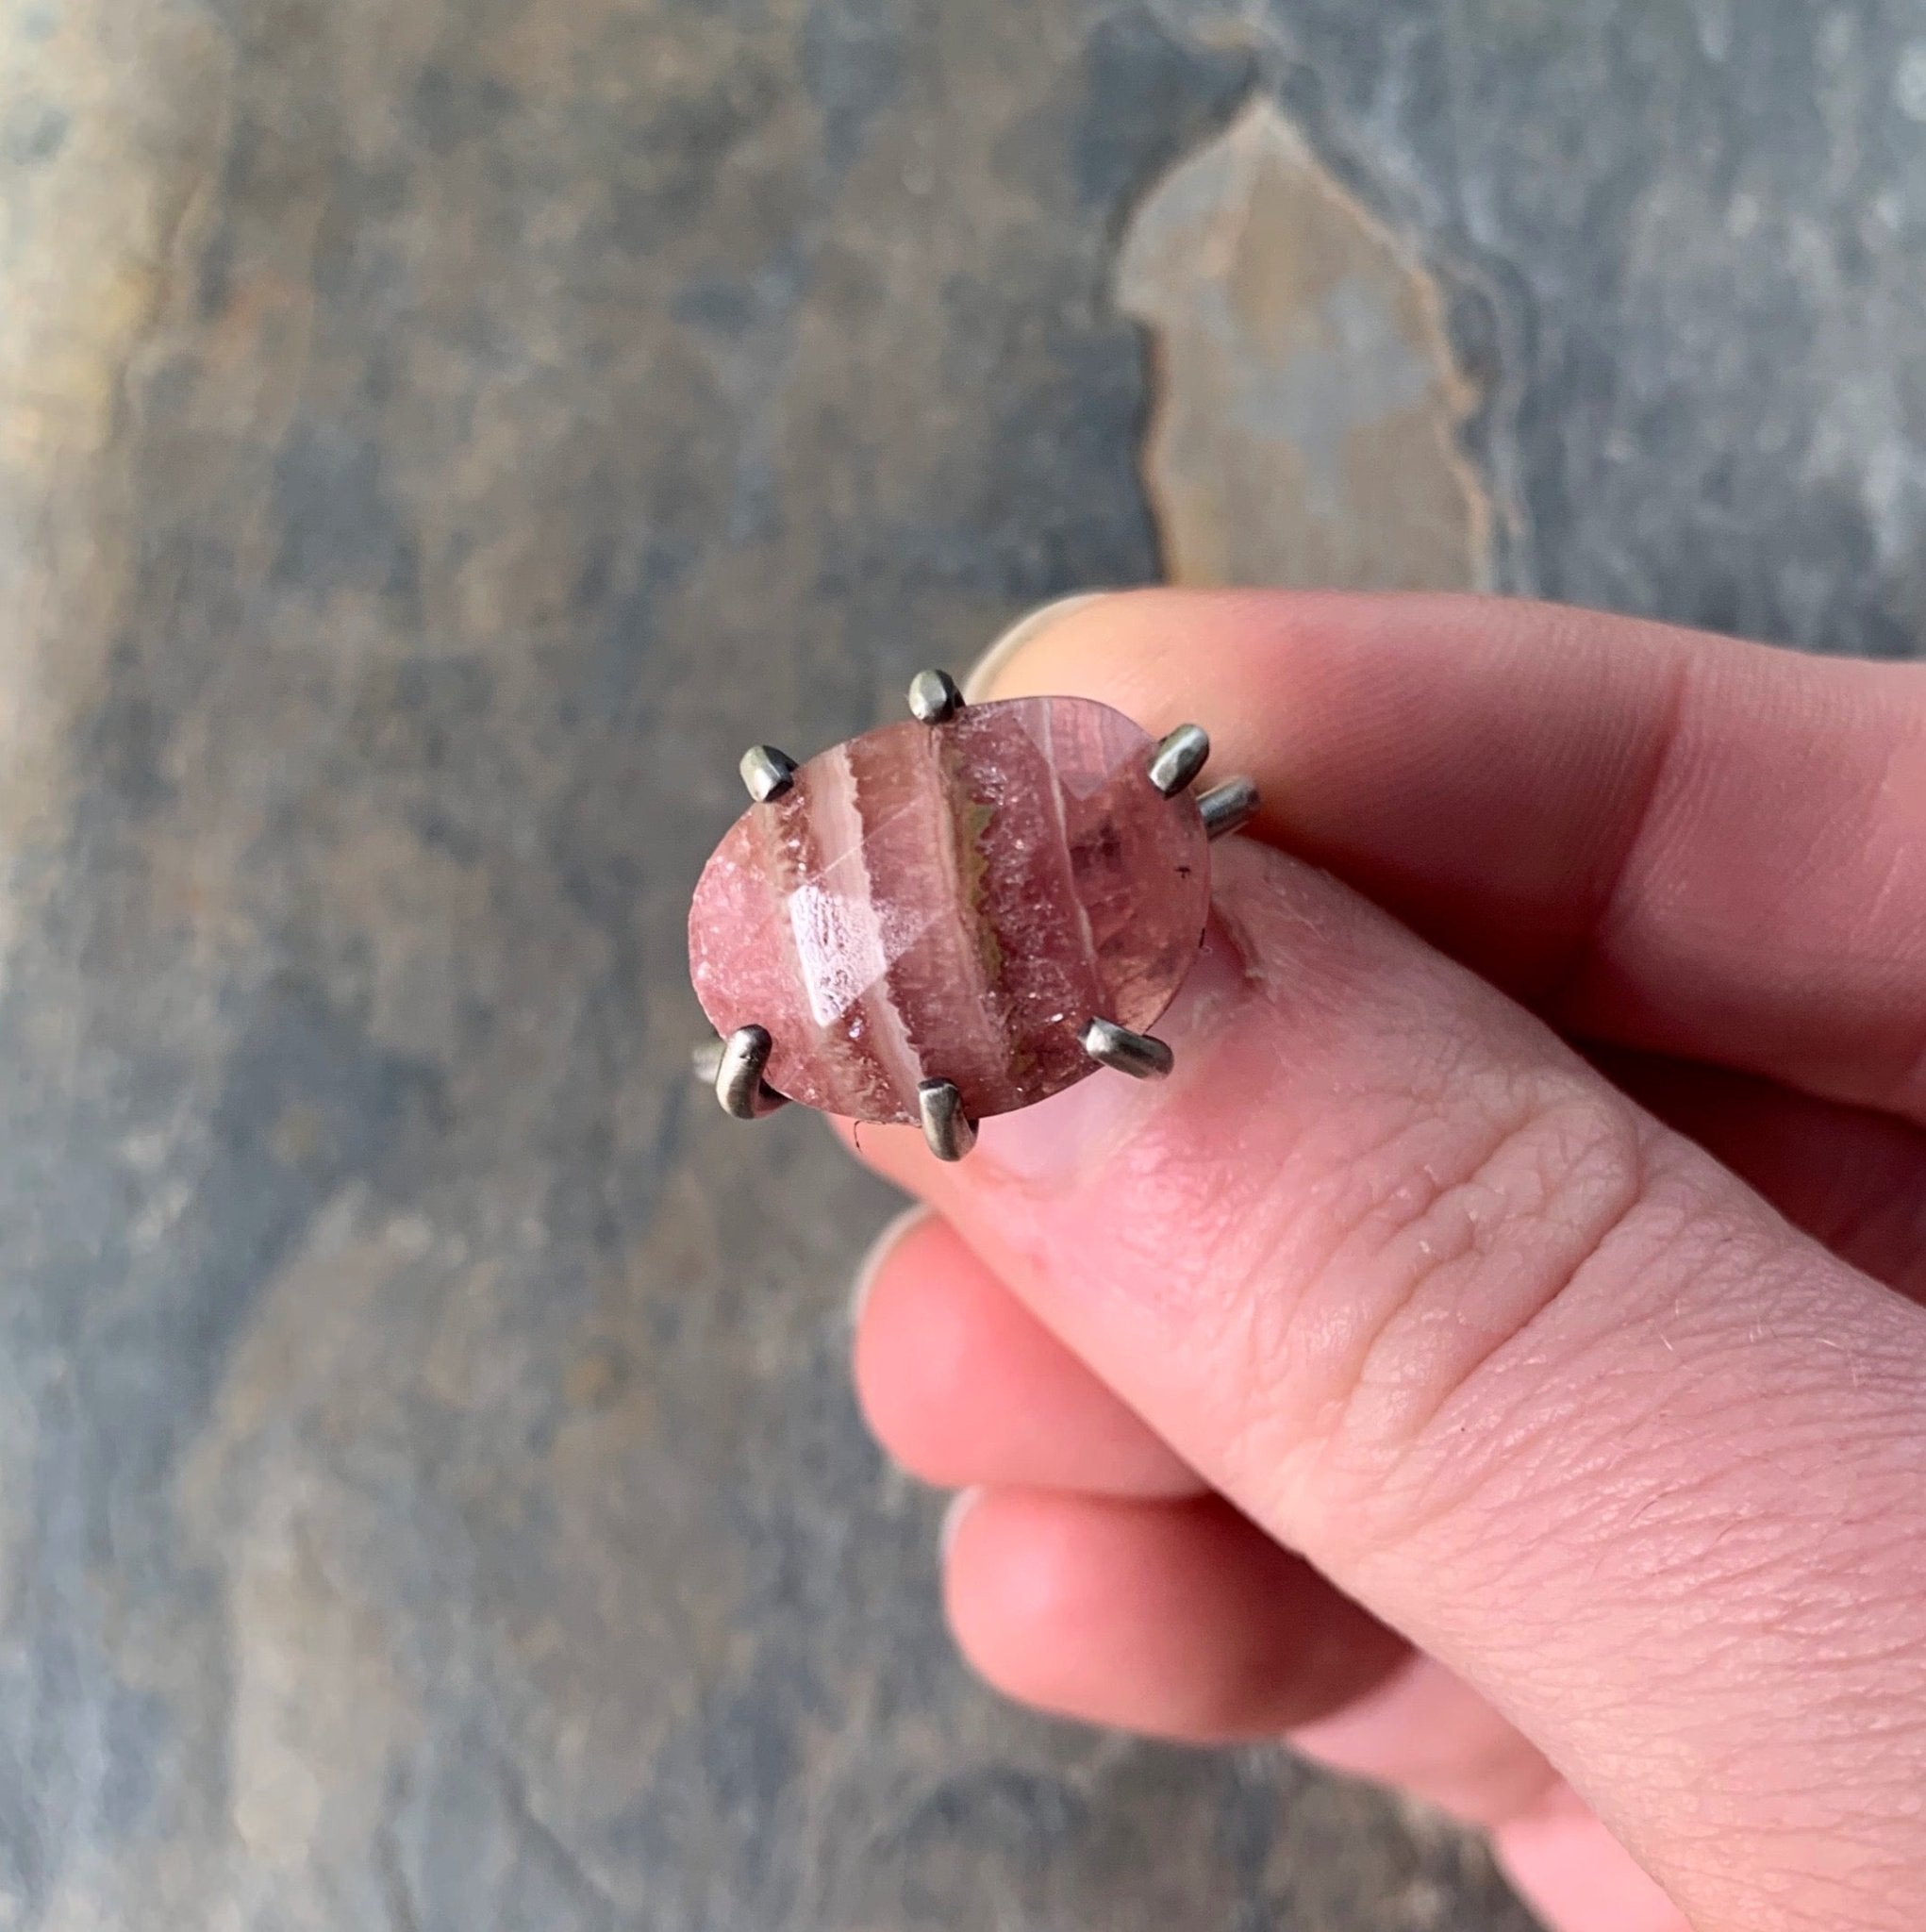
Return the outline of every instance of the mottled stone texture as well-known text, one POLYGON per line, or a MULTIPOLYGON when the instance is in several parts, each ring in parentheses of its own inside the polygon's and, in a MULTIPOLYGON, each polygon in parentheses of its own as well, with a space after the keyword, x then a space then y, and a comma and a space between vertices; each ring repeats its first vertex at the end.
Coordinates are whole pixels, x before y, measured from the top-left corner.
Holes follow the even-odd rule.
POLYGON ((1094 1070, 1078 1036, 1093 1017, 1143 1032, 1159 1018, 1198 954, 1209 901, 1209 848, 1193 792, 1163 797, 1148 775, 1155 741, 1121 712, 1087 699, 1044 696, 971 707, 939 728, 904 722, 863 734, 805 762, 783 793, 744 812, 703 870, 689 915, 691 978, 706 1013, 722 1035, 759 1024, 774 1041, 765 1079, 785 1096, 863 1122, 915 1122, 920 1085, 935 1079, 954 1084, 971 1121, 1026 1107, 1075 1084, 1094 1070))
POLYGON ((1144 199, 1121 247, 1115 279, 1119 305, 1150 328, 1155 352, 1155 410, 1145 440, 1144 475, 1163 540, 1166 575, 1183 583, 1401 590, 1487 589, 1492 556, 1491 502, 1461 443, 1475 392, 1454 360, 1439 290, 1411 239, 1398 236, 1336 177, 1271 102, 1259 96, 1215 140, 1176 164, 1144 199))
POLYGON ((868 1449, 843 1385, 845 1274, 888 1203, 797 1109, 745 1131, 689 1089, 683 911, 754 740, 823 745, 896 713, 904 682, 1055 591, 1152 576, 1159 557, 1137 467, 1150 403, 1141 337, 1113 301, 1117 248, 1145 193, 1261 92, 1436 285, 1453 362, 1478 396, 1463 441, 1492 508, 1495 581, 1841 650, 1907 651, 1920 631, 1926 462, 1926 34, 1912 5, 1620 0, 20 0, 0 30, 0 1926, 59 1928, 1008 1932, 1519 1932, 1474 1849, 1381 1803, 1264 1759, 1156 1752, 1003 1712, 951 1660, 933 1595, 933 1510, 868 1449))

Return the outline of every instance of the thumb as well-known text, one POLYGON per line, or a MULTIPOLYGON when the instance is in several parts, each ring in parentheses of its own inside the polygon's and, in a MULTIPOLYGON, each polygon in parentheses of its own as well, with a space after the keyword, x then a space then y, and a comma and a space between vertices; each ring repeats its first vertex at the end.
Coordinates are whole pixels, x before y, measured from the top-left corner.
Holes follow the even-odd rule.
POLYGON ((1926 1314, 1801 1237, 1707 1155, 1636 1108, 1534 1018, 1333 879, 1269 848, 1236 839, 1218 847, 1213 933, 1178 1005, 1157 1029, 1177 1052, 1176 1073, 1154 1087, 1103 1074, 1027 1112, 988 1122, 971 1160, 940 1168, 905 1130, 863 1131, 863 1153, 938 1205, 1021 1297, 1199 1471, 1265 1528, 1478 1688, 1536 1743, 1703 1927, 1912 1926, 1926 1868, 1926 1314))

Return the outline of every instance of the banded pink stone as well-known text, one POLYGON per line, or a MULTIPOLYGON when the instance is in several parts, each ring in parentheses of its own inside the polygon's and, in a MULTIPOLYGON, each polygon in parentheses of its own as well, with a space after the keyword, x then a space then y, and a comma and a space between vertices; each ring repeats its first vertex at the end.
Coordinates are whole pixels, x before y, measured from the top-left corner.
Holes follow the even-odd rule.
POLYGON ((1146 775, 1154 741, 1123 714, 1091 700, 1054 696, 973 705, 944 724, 893 724, 840 744, 803 765, 783 795, 746 810, 712 856, 697 887, 689 927, 692 978, 703 1008, 720 1033, 759 1024, 773 1037, 766 1080, 793 1100, 868 1122, 914 1122, 921 1080, 953 1080, 973 1119, 1021 1108, 1073 1084, 1094 1069, 1077 1036, 1093 1016, 1140 1032, 1154 1025, 1183 978, 1200 944, 1208 906, 1209 843, 1193 796, 1162 797, 1146 775))

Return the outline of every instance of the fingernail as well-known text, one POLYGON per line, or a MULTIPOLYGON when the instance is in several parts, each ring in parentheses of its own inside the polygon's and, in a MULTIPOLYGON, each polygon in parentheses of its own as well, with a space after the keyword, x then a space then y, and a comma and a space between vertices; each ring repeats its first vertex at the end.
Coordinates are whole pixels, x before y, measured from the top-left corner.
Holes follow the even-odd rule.
POLYGON ((907 1235, 930 1217, 930 1210, 920 1203, 913 1203, 894 1216, 874 1238, 857 1268, 849 1300, 848 1320, 852 1331, 858 1325, 864 1307, 882 1268, 897 1246, 907 1235))
POLYGON ((946 1560, 964 1520, 983 1495, 982 1487, 972 1487, 959 1491, 952 1497, 941 1518, 938 1534, 939 1557, 946 1560))
POLYGON ((989 692, 1003 668, 1032 641, 1076 609, 1109 593, 1102 591, 1086 591, 1058 598, 1033 610, 1002 634, 968 670, 960 688, 967 702, 979 702, 989 692))
POLYGON ((1102 1068, 1071 1089, 1029 1108, 984 1121, 973 1158, 996 1170, 1000 1175, 1039 1194, 1067 1191, 1111 1158, 1121 1145, 1182 1095, 1192 1081, 1208 1076, 1208 1062, 1251 991, 1243 958, 1228 932, 1213 918, 1198 956, 1170 1009, 1150 1031, 1172 1048, 1176 1068, 1164 1081, 1142 1081, 1102 1068))

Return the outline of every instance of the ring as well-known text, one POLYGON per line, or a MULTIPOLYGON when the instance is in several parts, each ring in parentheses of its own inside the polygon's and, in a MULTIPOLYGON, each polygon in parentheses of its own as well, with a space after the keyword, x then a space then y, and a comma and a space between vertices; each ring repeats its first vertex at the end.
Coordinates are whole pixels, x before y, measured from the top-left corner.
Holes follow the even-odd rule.
POLYGON ((1117 709, 1088 698, 1051 695, 967 705, 947 673, 926 670, 909 687, 910 719, 846 740, 802 765, 767 744, 752 747, 739 765, 752 803, 709 858, 695 891, 689 925, 691 982, 717 1036, 696 1053, 697 1071, 731 1116, 755 1120, 791 1101, 863 1122, 918 1124, 938 1158, 960 1159, 975 1142, 977 1121, 1042 1100, 1104 1067, 1144 1079, 1169 1074, 1172 1053, 1148 1031, 1171 1002, 1203 941, 1209 903, 1209 841, 1242 826, 1258 806, 1254 782, 1238 776, 1200 793, 1192 788, 1210 752, 1205 731, 1185 724, 1158 741, 1117 709))

